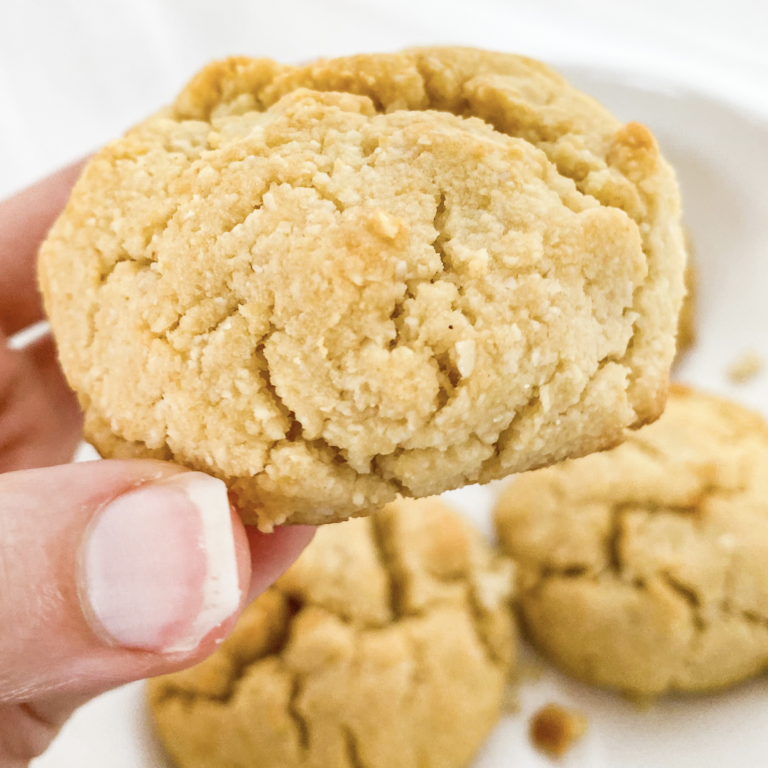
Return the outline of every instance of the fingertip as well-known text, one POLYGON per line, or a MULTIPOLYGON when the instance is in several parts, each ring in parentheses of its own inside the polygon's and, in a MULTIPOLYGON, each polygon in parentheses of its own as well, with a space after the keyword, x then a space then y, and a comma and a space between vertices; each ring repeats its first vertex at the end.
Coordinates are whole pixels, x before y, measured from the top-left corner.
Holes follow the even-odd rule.
MULTIPOLYGON (((240 611, 248 604, 252 574, 252 567, 251 548, 246 528, 243 524, 234 506, 230 504, 230 510, 235 548, 235 554, 237 562, 238 577, 241 594, 240 611)), ((227 634, 236 621, 236 616, 232 621, 228 621, 221 627, 223 636, 227 634)))
POLYGON ((168 653, 192 651, 239 612, 248 575, 247 545, 234 521, 223 481, 199 472, 181 472, 169 477, 141 485, 113 499, 97 513, 87 527, 81 548, 78 576, 79 597, 84 614, 96 634, 106 645, 168 653))
POLYGON ((245 530, 249 541, 252 571, 249 599, 250 601, 270 586, 299 556, 312 540, 316 531, 316 526, 297 525, 293 526, 278 526, 270 533, 265 533, 254 527, 246 526, 245 530))
POLYGON ((194 650, 186 652, 184 659, 174 659, 172 663, 180 668, 185 668, 202 660, 211 654, 231 632, 245 607, 263 592, 288 569, 312 540, 316 531, 316 526, 278 526, 270 533, 265 533, 252 526, 243 525, 235 507, 231 505, 232 524, 241 593, 241 603, 238 611, 209 633, 194 650))

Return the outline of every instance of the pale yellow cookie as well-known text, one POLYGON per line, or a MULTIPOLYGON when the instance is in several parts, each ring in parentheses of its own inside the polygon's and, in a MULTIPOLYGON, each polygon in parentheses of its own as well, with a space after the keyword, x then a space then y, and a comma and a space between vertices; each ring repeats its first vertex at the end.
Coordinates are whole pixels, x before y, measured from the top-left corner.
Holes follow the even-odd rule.
POLYGON ((655 695, 667 691, 702 691, 730 685, 768 669, 768 425, 760 416, 726 400, 673 385, 665 414, 657 423, 633 434, 624 445, 610 451, 521 476, 511 483, 497 505, 496 522, 502 550, 518 559, 521 575, 520 612, 530 640, 566 672, 585 681, 641 695, 655 695))
POLYGON ((626 429, 654 420, 663 408, 683 285, 684 253, 677 182, 649 130, 636 123, 623 124, 544 65, 521 57, 460 48, 435 48, 396 54, 359 56, 292 67, 261 59, 236 58, 212 64, 193 79, 174 104, 102 149, 91 161, 41 251, 39 275, 63 367, 86 412, 86 434, 103 456, 154 456, 214 474, 231 487, 245 520, 266 529, 283 522, 325 523, 366 514, 401 495, 419 498, 619 444, 626 429))
POLYGON ((371 517, 321 528, 309 548, 282 578, 246 610, 233 633, 213 656, 193 669, 151 680, 148 697, 157 730, 169 753, 181 768, 345 768, 370 765, 379 768, 460 768, 470 760, 498 718, 509 672, 516 659, 516 639, 509 601, 513 582, 512 562, 493 553, 458 515, 436 500, 398 501, 371 517))

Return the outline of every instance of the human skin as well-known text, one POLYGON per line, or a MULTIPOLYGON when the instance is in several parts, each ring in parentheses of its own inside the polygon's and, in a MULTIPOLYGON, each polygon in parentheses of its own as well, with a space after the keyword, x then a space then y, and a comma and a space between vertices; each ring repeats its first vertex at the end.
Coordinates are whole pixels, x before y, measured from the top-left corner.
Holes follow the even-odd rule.
POLYGON ((22 767, 45 750, 72 712, 95 695, 134 680, 169 673, 198 663, 211 653, 230 631, 243 607, 291 564, 314 534, 312 527, 279 528, 268 535, 243 526, 220 481, 164 462, 139 460, 68 464, 80 439, 82 422, 78 405, 59 368, 53 342, 49 335, 19 350, 6 343, 15 333, 44 318, 35 278, 37 247, 64 206, 82 166, 79 162, 0 204, 0 628, 0 766, 22 767), (223 574, 229 576, 228 588, 217 585, 223 574))

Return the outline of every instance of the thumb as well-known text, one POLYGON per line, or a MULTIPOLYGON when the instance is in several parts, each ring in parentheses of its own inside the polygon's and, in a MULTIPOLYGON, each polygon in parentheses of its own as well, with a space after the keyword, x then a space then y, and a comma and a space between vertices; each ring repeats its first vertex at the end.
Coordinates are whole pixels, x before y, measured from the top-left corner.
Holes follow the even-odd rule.
POLYGON ((55 695, 88 696, 119 684, 191 664, 209 654, 231 626, 249 588, 251 563, 245 530, 230 507, 224 483, 209 476, 156 461, 105 461, 10 473, 0 476, 0 623, 0 702, 27 701, 55 695))
POLYGON ((42 751, 74 708, 94 695, 133 680, 163 674, 192 665, 209 655, 228 633, 247 598, 276 578, 310 540, 314 530, 306 527, 281 528, 269 535, 245 529, 230 505, 224 483, 205 474, 157 461, 132 460, 95 462, 0 474, 0 765, 21 765, 42 751))

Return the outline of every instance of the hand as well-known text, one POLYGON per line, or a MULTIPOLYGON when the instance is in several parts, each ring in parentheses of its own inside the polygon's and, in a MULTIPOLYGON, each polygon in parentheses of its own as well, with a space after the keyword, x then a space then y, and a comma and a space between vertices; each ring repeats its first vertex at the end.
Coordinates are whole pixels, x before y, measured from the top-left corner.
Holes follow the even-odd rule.
POLYGON ((198 663, 215 649, 231 628, 247 600, 265 588, 295 559, 314 534, 311 527, 280 528, 268 536, 244 527, 229 503, 224 484, 206 475, 157 461, 105 461, 55 466, 70 459, 80 438, 81 414, 59 368, 50 335, 18 351, 6 346, 9 336, 44 317, 35 281, 35 252, 64 204, 82 166, 77 164, 0 204, 0 645, 0 766, 17 768, 43 752, 74 709, 97 694, 131 681, 174 671, 198 663))

